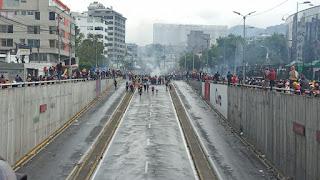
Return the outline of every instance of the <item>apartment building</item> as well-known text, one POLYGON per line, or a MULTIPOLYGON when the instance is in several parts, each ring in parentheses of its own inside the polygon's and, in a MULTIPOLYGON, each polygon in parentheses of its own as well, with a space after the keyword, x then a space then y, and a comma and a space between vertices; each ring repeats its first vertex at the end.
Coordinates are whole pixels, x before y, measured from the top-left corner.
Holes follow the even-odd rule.
POLYGON ((70 9, 59 0, 0 0, 0 55, 1 53, 0 60, 9 62, 12 61, 14 55, 14 61, 21 62, 44 62, 48 63, 69 62, 70 56, 73 60, 75 56, 74 50, 75 40, 75 32, 74 21, 70 14, 70 9))
POLYGON ((104 44, 104 56, 110 61, 119 65, 119 61, 120 63, 123 61, 126 54, 125 33, 125 26, 126 18, 121 15, 121 14, 117 12, 111 7, 110 8, 106 7, 102 4, 97 2, 92 2, 88 7, 88 11, 81 13, 74 12, 71 14, 75 17, 76 25, 80 32, 86 37, 84 38, 89 38, 93 35, 98 37, 104 44))

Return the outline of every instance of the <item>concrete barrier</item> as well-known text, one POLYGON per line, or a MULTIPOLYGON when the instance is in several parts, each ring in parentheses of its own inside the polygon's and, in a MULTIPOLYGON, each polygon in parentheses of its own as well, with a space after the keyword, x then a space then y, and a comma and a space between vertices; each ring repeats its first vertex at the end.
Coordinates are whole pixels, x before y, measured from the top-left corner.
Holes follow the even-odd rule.
POLYGON ((304 179, 311 180, 319 179, 320 175, 320 143, 317 139, 317 133, 320 129, 320 99, 306 96, 291 95, 283 93, 272 92, 264 90, 239 87, 228 87, 228 94, 229 97, 228 102, 229 108, 228 119, 237 130, 242 130, 245 138, 261 152, 265 154, 266 158, 270 161, 287 176, 295 179, 304 180, 304 179))
POLYGON ((42 142, 63 125, 82 109, 97 97, 101 92, 106 90, 108 87, 113 86, 113 80, 101 80, 101 82, 93 81, 71 81, 68 83, 59 83, 47 85, 41 85, 29 87, 21 87, 0 89, 0 156, 4 157, 12 166, 20 159, 40 143, 42 142), (99 83, 100 87, 97 87, 97 83, 99 83))
MULTIPOLYGON (((218 84, 210 84, 210 104, 230 122, 234 129, 243 132, 243 137, 259 151, 272 164, 286 177, 299 180, 320 180, 320 102, 320 98, 304 96, 294 95, 272 91, 256 88, 248 87, 230 86, 218 84), (216 96, 221 94, 221 106, 217 105, 216 96)), ((204 82, 200 91, 204 98, 204 82)))

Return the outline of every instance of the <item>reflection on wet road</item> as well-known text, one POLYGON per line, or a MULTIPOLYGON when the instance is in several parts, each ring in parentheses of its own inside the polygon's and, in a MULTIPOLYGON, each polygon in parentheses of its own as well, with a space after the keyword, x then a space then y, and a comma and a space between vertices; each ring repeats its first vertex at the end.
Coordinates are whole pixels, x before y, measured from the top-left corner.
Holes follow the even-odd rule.
POLYGON ((216 167, 220 177, 223 179, 238 180, 246 180, 275 179, 265 166, 257 158, 229 129, 224 126, 222 121, 218 115, 208 107, 208 106, 192 88, 187 83, 180 81, 182 82, 175 82, 177 87, 179 96, 184 104, 187 111, 193 124, 211 159, 216 167))
POLYGON ((193 165, 190 158, 189 153, 186 147, 184 138, 182 134, 170 96, 163 86, 156 86, 159 92, 154 94, 150 93, 143 93, 141 97, 136 93, 111 143, 98 167, 93 179, 122 179, 159 179, 174 180, 181 179, 185 180, 192 179, 197 179, 195 173, 193 165))

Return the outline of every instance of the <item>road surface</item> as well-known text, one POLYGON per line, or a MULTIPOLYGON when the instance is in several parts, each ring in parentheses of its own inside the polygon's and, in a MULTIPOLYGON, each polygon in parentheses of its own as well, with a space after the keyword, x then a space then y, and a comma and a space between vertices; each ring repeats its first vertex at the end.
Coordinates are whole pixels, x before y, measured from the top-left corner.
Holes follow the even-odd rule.
POLYGON ((157 86, 159 93, 143 93, 141 97, 136 92, 119 126, 111 143, 97 169, 92 179, 99 180, 145 179, 174 180, 180 179, 187 180, 197 179, 193 164, 190 157, 172 102, 169 92, 166 91, 164 86, 157 86))
POLYGON ((183 81, 175 81, 178 93, 200 138, 208 153, 209 157, 212 161, 218 172, 217 174, 223 179, 232 180, 250 180, 271 179, 275 179, 265 166, 258 159, 231 131, 222 121, 218 115, 211 109, 189 85, 183 81))

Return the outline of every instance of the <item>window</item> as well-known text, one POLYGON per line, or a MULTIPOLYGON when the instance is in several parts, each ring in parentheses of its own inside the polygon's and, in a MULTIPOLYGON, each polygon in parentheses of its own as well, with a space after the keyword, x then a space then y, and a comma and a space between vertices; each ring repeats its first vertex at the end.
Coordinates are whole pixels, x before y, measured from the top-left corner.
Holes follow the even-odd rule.
POLYGON ((100 30, 101 31, 102 30, 103 32, 104 28, 102 27, 95 27, 95 30, 100 30))
POLYGON ((20 44, 25 44, 25 39, 20 39, 20 44))
POLYGON ((40 12, 35 12, 35 18, 36 20, 40 20, 40 12))
POLYGON ((57 43, 56 40, 49 40, 50 49, 51 48, 55 48, 57 43))
POLYGON ((56 19, 55 15, 56 16, 55 12, 49 12, 49 20, 55 20, 56 19))
POLYGON ((0 25, 0 33, 13 33, 13 25, 0 25))
POLYGON ((26 11, 21 11, 21 15, 26 15, 26 11))
POLYGON ((113 27, 108 27, 108 30, 113 30, 113 27))
POLYGON ((113 33, 108 33, 108 36, 113 36, 113 33))
POLYGON ((106 19, 113 19, 113 16, 106 16, 106 19))
POLYGON ((26 0, 21 0, 21 3, 26 3, 28 1, 26 0))
POLYGON ((101 34, 97 34, 96 37, 99 38, 103 39, 104 36, 101 34))
POLYGON ((28 26, 27 29, 28 34, 40 34, 40 26, 28 26))
POLYGON ((40 40, 38 39, 28 39, 28 45, 33 48, 37 48, 40 47, 40 40))
POLYGON ((55 26, 49 26, 49 34, 57 34, 57 27, 55 26))
POLYGON ((34 15, 34 12, 32 11, 27 11, 27 14, 30 15, 34 15))
POLYGON ((87 30, 93 30, 93 26, 89 26, 88 25, 87 30))
POLYGON ((13 39, 0 39, 1 43, 1 46, 4 47, 13 47, 13 39))

